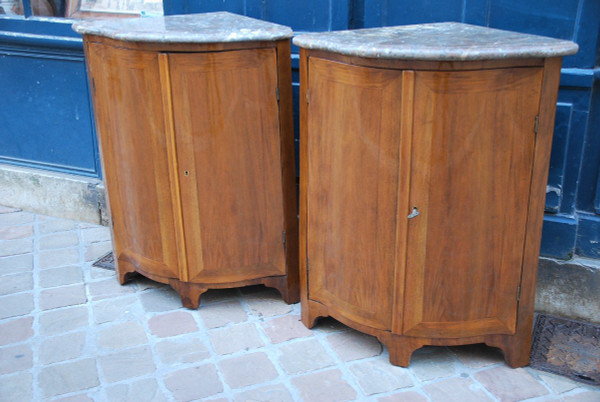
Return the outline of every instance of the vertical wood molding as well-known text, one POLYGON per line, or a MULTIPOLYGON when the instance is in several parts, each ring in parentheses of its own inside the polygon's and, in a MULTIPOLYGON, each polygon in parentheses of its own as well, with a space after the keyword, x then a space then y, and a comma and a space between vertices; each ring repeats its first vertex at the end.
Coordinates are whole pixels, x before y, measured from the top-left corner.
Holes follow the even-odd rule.
MULTIPOLYGON (((427 122, 416 137, 411 139, 410 146, 411 156, 409 172, 410 180, 408 190, 409 209, 416 205, 420 211, 420 215, 412 220, 406 220, 406 254, 404 258, 404 274, 403 278, 404 288, 404 298, 410 297, 410 303, 403 303, 403 323, 398 325, 403 330, 397 333, 404 333, 422 321, 425 292, 424 276, 417 271, 408 269, 411 259, 423 263, 426 259, 426 251, 424 246, 427 242, 428 233, 427 224, 429 205, 429 188, 431 169, 432 140, 433 134, 432 122, 427 122), (406 283, 414 284, 412 288, 406 290, 406 283), (411 230, 413 235, 408 236, 411 230)), ((413 87, 413 101, 416 82, 421 72, 415 72, 412 77, 413 87)), ((414 103, 410 113, 414 113, 414 103)), ((406 217, 409 212, 404 210, 406 217)))
POLYGON ((394 278, 394 288, 398 291, 394 292, 392 327, 392 333, 402 333, 403 323, 404 289, 406 269, 407 228, 407 217, 411 208, 410 201, 410 175, 413 122, 414 90, 415 73, 409 69, 402 72, 401 124, 399 150, 399 164, 397 196, 396 231, 396 244, 394 278))
POLYGON ((168 54, 161 53, 158 55, 161 84, 161 90, 165 123, 167 154, 169 165, 170 188, 173 207, 173 215, 176 235, 178 262, 179 273, 181 281, 188 281, 188 275, 185 236, 183 226, 183 217, 178 174, 178 164, 176 148, 174 122, 169 66, 169 61, 168 54))

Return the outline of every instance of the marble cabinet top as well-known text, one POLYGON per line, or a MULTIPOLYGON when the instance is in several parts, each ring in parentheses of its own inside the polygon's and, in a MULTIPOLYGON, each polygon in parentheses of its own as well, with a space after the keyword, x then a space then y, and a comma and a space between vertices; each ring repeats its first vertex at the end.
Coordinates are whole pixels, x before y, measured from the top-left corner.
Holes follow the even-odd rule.
POLYGON ((73 29, 80 34, 96 35, 118 40, 134 42, 189 43, 207 43, 253 41, 271 41, 289 38, 293 35, 292 30, 288 27, 243 16, 226 12, 166 16, 162 17, 117 18, 98 20, 86 20, 73 23, 73 29))
POLYGON ((534 35, 513 32, 454 22, 424 24, 328 32, 301 35, 294 38, 293 43, 299 47, 329 51, 346 55, 373 58, 450 61, 564 56, 576 53, 579 46, 574 42, 534 35))

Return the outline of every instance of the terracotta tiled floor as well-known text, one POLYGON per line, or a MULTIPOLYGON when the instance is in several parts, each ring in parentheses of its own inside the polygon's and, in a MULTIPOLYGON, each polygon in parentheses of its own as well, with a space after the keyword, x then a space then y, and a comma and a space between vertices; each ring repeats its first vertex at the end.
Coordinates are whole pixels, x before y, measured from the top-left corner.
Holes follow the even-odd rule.
POLYGON ((50 400, 71 401, 166 401, 178 400, 291 401, 331 401, 354 400, 387 401, 600 401, 600 390, 582 385, 564 378, 527 368, 514 370, 507 367, 498 351, 482 346, 424 348, 415 353, 408 369, 390 366, 387 351, 375 338, 361 334, 332 320, 322 320, 314 330, 307 330, 299 321, 300 306, 283 304, 276 291, 258 287, 207 292, 198 311, 182 308, 178 297, 170 288, 140 277, 125 286, 118 285, 112 271, 91 267, 92 262, 111 248, 109 232, 106 228, 85 223, 56 219, 0 206, 0 401, 50 400))

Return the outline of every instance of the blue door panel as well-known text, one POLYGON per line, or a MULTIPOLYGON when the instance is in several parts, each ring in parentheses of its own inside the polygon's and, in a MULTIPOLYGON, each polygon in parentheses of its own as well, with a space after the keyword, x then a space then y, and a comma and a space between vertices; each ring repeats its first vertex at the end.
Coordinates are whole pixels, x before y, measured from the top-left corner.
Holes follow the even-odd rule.
POLYGON ((273 22, 289 26, 295 31, 327 31, 348 29, 348 24, 349 10, 347 1, 333 0, 308 0, 302 1, 292 0, 266 1, 254 0, 263 6, 264 19, 273 22))
POLYGON ((533 34, 548 36, 562 39, 573 40, 576 22, 581 1, 549 0, 529 0, 525 1, 509 0, 495 0, 491 2, 489 14, 489 26, 491 27, 533 34))
POLYGON ((547 212, 558 213, 563 199, 563 190, 566 165, 569 132, 571 131, 572 121, 572 104, 560 103, 557 106, 553 139, 546 196, 545 209, 547 212))
MULTIPOLYGON (((575 204, 584 139, 585 128, 588 123, 588 110, 577 110, 573 103, 564 102, 576 91, 562 90, 559 94, 559 102, 557 106, 553 141, 546 198, 546 212, 569 214, 575 213, 575 204)), ((588 91, 582 91, 585 99, 588 91)))
POLYGON ((575 55, 567 57, 562 67, 578 67, 591 69, 600 66, 599 59, 598 61, 600 46, 600 1, 596 0, 582 0, 581 11, 579 15, 579 22, 576 30, 576 34, 573 39, 579 44, 579 52, 575 55))
POLYGON ((576 213, 575 202, 577 195, 577 191, 579 176, 579 172, 581 168, 581 160, 583 149, 583 145, 585 140, 584 135, 589 115, 587 111, 577 110, 572 110, 572 121, 571 128, 569 132, 568 145, 566 153, 566 160, 564 172, 563 191, 563 198, 561 204, 560 212, 572 215, 576 213))
POLYGON ((96 146, 93 129, 85 66, 83 56, 63 55, 50 55, 41 53, 0 50, 0 74, 3 78, 0 83, 0 92, 7 103, 0 110, 0 161, 92 176, 98 176, 98 169, 96 157, 96 146))
POLYGON ((347 29, 349 17, 349 2, 341 0, 308 0, 304 1, 288 0, 219 0, 215 1, 191 0, 164 0, 164 10, 166 15, 221 11, 227 11, 289 26, 296 31, 323 31, 347 29))
POLYGON ((600 258, 600 216, 589 214, 581 214, 580 216, 577 237, 577 242, 575 252, 579 255, 597 259, 600 258))
MULTIPOLYGON (((592 91, 592 87, 588 87, 565 85, 561 85, 560 88, 558 101, 571 104, 574 110, 588 112, 590 105, 592 91)), ((563 80, 562 78, 565 74, 561 75, 561 82, 569 80, 563 80)))
POLYGON ((577 219, 568 216, 552 215, 546 215, 544 219, 542 234, 542 238, 540 254, 547 257, 562 259, 568 259, 573 256, 575 247, 578 223, 577 219))
POLYGON ((470 0, 465 0, 464 19, 460 21, 471 24, 487 26, 488 22, 490 7, 490 1, 470 0))
POLYGON ((600 215, 600 174, 599 172, 596 186, 596 192, 594 202, 594 212, 599 215, 600 215))
POLYGON ((576 55, 564 57, 563 67, 571 67, 590 68, 594 66, 596 49, 598 45, 598 32, 600 21, 600 2, 596 0, 565 1, 561 0, 532 0, 528 1, 510 0, 490 0, 489 9, 485 23, 480 23, 491 27, 576 41, 580 47, 580 51, 576 55))
POLYGON ((238 14, 245 14, 245 0, 221 0, 217 1, 195 0, 184 0, 182 1, 164 1, 163 6, 165 15, 200 13, 220 11, 226 11, 238 14))
POLYGON ((411 1, 375 0, 365 0, 365 16, 364 21, 365 27, 372 27, 414 24, 432 22, 455 21, 463 21, 463 0, 433 0, 411 1))
MULTIPOLYGON (((0 32, 4 33, 13 32, 13 36, 17 38, 23 38, 27 35, 38 35, 38 39, 47 36, 52 36, 54 39, 62 41, 61 45, 55 47, 60 48, 64 48, 69 39, 74 39, 78 45, 77 49, 82 50, 82 45, 81 36, 72 30, 71 26, 73 21, 55 18, 44 18, 28 19, 18 16, 0 16, 0 32)), ((0 35, 2 41, 6 40, 6 36, 0 35)))
POLYGON ((597 186, 600 166, 600 80, 596 79, 590 110, 590 121, 586 133, 581 164, 581 168, 577 198, 577 209, 589 212, 596 212, 594 204, 598 190, 597 186))

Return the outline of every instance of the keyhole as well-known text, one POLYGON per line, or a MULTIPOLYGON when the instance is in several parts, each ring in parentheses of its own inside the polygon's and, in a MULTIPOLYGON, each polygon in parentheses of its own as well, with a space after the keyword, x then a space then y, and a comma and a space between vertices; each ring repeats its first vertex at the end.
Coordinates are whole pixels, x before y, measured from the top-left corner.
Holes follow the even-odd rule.
POLYGON ((410 219, 414 218, 420 214, 420 213, 417 207, 413 207, 412 211, 408 216, 409 220, 410 219))
POLYGON ((185 176, 189 176, 189 171, 187 170, 185 170, 184 173, 185 176))

